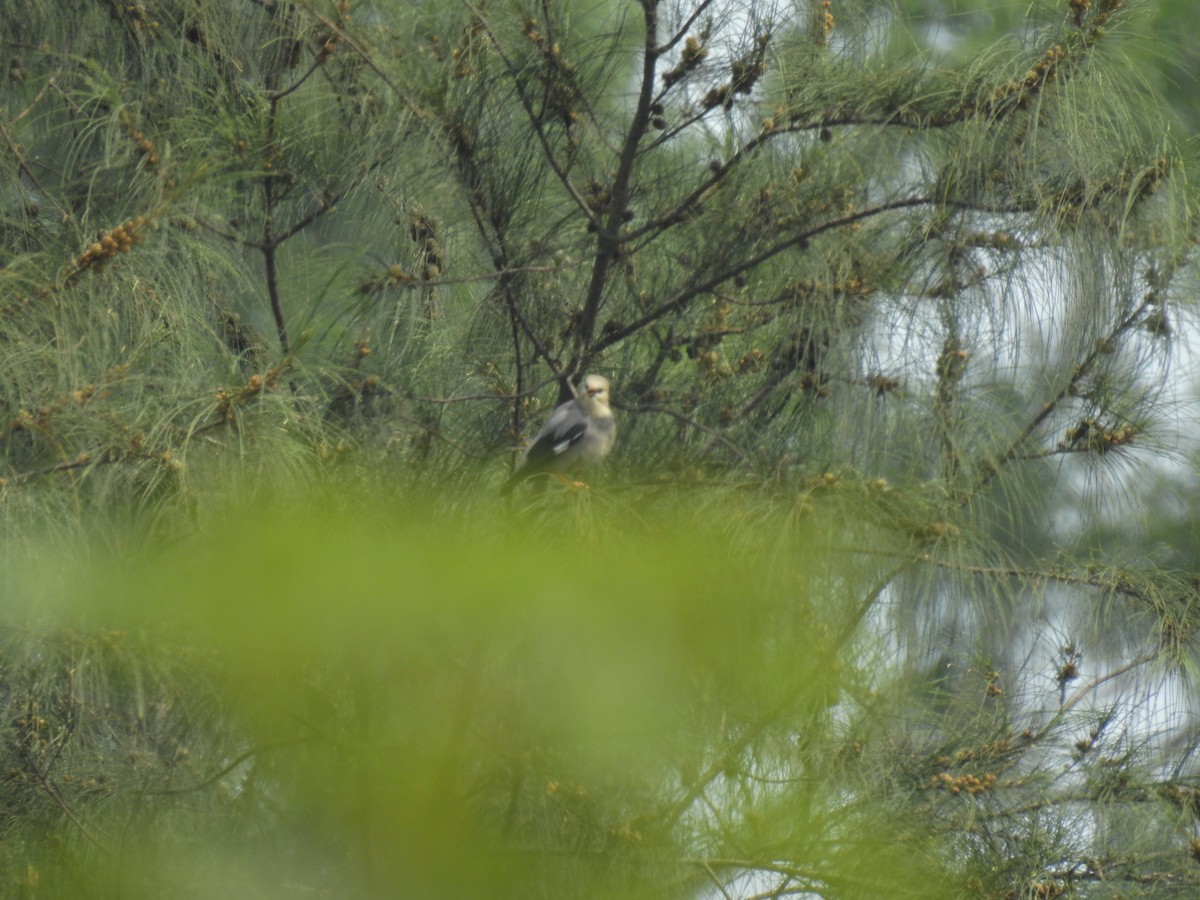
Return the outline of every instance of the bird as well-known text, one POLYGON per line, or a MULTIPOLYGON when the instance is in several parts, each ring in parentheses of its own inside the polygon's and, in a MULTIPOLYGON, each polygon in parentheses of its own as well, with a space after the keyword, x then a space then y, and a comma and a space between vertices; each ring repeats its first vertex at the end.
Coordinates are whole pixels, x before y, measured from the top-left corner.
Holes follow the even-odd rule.
POLYGON ((593 466, 603 460, 612 449, 616 436, 616 424, 610 405, 610 382, 603 376, 592 374, 585 378, 575 397, 556 408, 536 437, 523 453, 521 463, 501 488, 501 494, 509 494, 520 481, 548 472, 565 481, 564 474, 593 466))

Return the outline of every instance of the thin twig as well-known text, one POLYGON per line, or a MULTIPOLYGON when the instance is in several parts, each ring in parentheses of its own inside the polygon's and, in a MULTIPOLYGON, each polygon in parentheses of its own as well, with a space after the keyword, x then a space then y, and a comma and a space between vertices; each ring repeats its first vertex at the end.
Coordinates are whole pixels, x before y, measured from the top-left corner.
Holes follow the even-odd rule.
POLYGON ((477 401, 511 402, 533 395, 546 386, 560 380, 558 376, 554 376, 542 380, 521 392, 512 394, 479 394, 445 398, 427 397, 414 397, 413 399, 419 402, 442 404, 477 401))
POLYGON ((893 211, 921 206, 938 205, 942 202, 922 196, 897 199, 841 216, 792 235, 755 255, 713 275, 703 281, 684 287, 680 292, 627 325, 608 331, 592 345, 585 362, 598 355, 604 350, 621 341, 668 314, 682 310, 693 300, 723 283, 760 265, 786 250, 803 244, 824 232, 849 226, 859 221, 893 211))
POLYGON ((452 439, 444 435, 438 428, 411 416, 400 414, 395 414, 396 418, 414 425, 423 430, 430 435, 442 441, 466 457, 479 461, 485 461, 487 457, 471 452, 452 439))
POLYGON ((598 229, 601 225, 599 217, 592 209, 571 180, 565 167, 560 163, 551 146, 541 120, 527 94, 521 87, 520 71, 506 53, 502 44, 492 30, 482 12, 472 3, 467 0, 466 4, 482 27, 507 70, 518 97, 543 151, 543 156, 564 188, 588 220, 598 229))
POLYGON ((1106 337, 1096 342, 1093 348, 1074 369, 1070 378, 1048 401, 1004 451, 983 466, 980 474, 964 498, 965 504, 995 477, 1003 466, 1020 457, 1021 449, 1039 427, 1059 406, 1066 398, 1074 395, 1079 384, 1091 371, 1097 360, 1111 351, 1112 344, 1126 332, 1141 321, 1143 313, 1158 300, 1156 291, 1149 291, 1138 306, 1116 324, 1106 337))
POLYGON ((28 768, 45 791, 68 818, 78 829, 85 839, 107 854, 112 854, 112 849, 94 833, 88 825, 84 822, 51 782, 47 774, 42 771, 28 752, 23 753, 28 768))
POLYGON ((89 466, 115 462, 115 460, 99 451, 97 457, 93 458, 91 454, 82 454, 74 460, 50 465, 39 469, 16 473, 0 477, 0 487, 21 484, 34 478, 40 477, 61 472, 71 471, 89 466))
POLYGON ((166 795, 175 795, 199 791, 221 780, 253 757, 269 751, 288 748, 311 742, 315 739, 311 737, 304 737, 269 744, 258 747, 252 747, 240 754, 231 761, 210 776, 197 783, 182 787, 147 790, 142 793, 155 796, 166 795))
POLYGON ((617 408, 634 413, 658 413, 670 416, 696 430, 713 438, 713 440, 731 451, 752 471, 755 467, 753 460, 740 448, 721 432, 706 426, 689 416, 677 410, 654 404, 648 404, 632 407, 624 407, 614 403, 617 408))

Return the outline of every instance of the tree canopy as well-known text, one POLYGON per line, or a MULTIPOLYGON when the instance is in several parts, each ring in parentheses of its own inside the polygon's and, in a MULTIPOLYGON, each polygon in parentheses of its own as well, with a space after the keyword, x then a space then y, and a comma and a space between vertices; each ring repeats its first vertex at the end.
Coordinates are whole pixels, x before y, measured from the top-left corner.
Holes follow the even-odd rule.
POLYGON ((1200 786, 1192 679, 1197 603, 1186 384, 1178 377, 1192 336, 1196 196, 1178 115, 1161 95, 1144 7, 1122 0, 1060 0, 965 10, 947 46, 926 3, 621 0, 393 4, 381 0, 32 0, 0 25, 8 62, 0 87, 0 501, 7 603, 0 677, 5 890, 29 894, 430 896, 925 897, 1190 896, 1200 878, 1200 786), (511 504, 496 497, 519 448, 588 372, 611 378, 620 441, 589 489, 517 489, 511 504))

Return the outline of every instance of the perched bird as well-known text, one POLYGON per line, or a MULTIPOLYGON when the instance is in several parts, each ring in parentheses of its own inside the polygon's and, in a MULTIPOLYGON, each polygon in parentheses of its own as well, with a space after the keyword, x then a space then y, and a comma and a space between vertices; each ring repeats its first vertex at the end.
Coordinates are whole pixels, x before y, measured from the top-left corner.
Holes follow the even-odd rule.
POLYGON ((519 482, 538 474, 549 473, 563 479, 564 474, 592 466, 603 460, 612 449, 616 435, 616 425, 610 405, 609 383, 606 378, 594 374, 586 377, 575 398, 558 406, 535 439, 524 452, 521 463, 505 483, 501 492, 507 495, 519 482))

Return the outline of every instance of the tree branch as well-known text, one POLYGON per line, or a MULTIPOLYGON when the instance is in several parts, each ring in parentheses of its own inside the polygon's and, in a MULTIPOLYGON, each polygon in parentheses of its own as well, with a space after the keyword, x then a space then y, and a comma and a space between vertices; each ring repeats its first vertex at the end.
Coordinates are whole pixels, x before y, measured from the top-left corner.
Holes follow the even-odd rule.
POLYGON ((624 221, 628 206, 632 175, 640 143, 650 123, 659 50, 657 46, 657 11, 655 2, 643 2, 645 37, 643 47, 643 66, 637 103, 626 137, 610 192, 610 202, 605 227, 598 229, 594 263, 581 315, 575 330, 575 354, 567 370, 572 375, 596 354, 590 348, 611 265, 618 255, 622 241, 618 233, 624 221))
POLYGON ((1143 313, 1158 301, 1157 291, 1150 290, 1136 308, 1118 322, 1105 338, 1099 340, 1093 348, 1073 370, 1070 378, 1043 406, 1022 431, 998 456, 984 464, 981 472, 965 495, 962 502, 966 504, 995 477, 1004 465, 1021 457, 1022 448, 1043 422, 1055 412, 1064 399, 1074 395, 1081 381, 1089 374, 1097 361, 1111 351, 1113 343, 1142 321, 1143 313))
POLYGON ((619 409, 634 413, 657 413, 667 415, 712 438, 735 454, 743 463, 753 471, 755 467, 753 460, 740 448, 721 432, 703 425, 694 419, 681 412, 667 407, 654 404, 647 404, 631 407, 626 407, 615 404, 619 409))
POLYGON ((873 207, 848 214, 796 233, 753 256, 700 282, 687 286, 674 297, 660 304, 629 324, 606 332, 593 344, 581 360, 585 364, 609 347, 623 340, 670 313, 681 311, 695 299, 723 283, 762 264, 785 250, 802 245, 822 233, 839 228, 891 211, 921 206, 938 205, 942 202, 925 197, 911 197, 886 202, 873 207))

